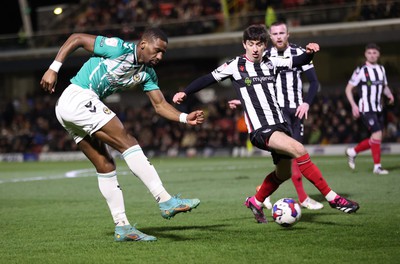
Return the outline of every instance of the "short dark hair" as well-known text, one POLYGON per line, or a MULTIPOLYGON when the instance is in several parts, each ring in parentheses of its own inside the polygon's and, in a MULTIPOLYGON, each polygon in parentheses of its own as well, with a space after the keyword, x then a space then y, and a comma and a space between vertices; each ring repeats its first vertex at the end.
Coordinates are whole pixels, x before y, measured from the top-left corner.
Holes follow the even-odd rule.
POLYGON ((380 52, 380 47, 375 43, 368 43, 365 47, 365 51, 369 49, 374 49, 380 52))
POLYGON ((255 40, 263 42, 263 43, 267 43, 267 31, 265 25, 261 24, 255 24, 246 28, 243 33, 243 42, 245 42, 248 40, 255 40))
POLYGON ((285 25, 288 29, 288 25, 283 20, 279 20, 274 22, 270 25, 270 27, 274 26, 285 25))
POLYGON ((165 32, 160 29, 161 28, 152 27, 151 28, 147 28, 143 33, 141 38, 142 40, 144 39, 148 40, 153 39, 153 40, 160 39, 165 42, 168 43, 168 38, 165 32))

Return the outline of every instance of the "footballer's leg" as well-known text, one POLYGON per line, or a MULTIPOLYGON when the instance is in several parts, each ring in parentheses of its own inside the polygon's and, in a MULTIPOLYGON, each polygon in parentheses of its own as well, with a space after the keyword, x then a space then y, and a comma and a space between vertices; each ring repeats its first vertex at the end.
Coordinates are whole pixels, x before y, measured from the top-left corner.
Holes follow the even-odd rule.
POLYGON ((130 225, 130 224, 125 213, 123 194, 117 179, 117 175, 114 161, 107 149, 106 145, 95 138, 87 136, 79 142, 78 145, 82 151, 95 166, 97 173, 99 189, 107 203, 115 224, 115 232, 114 237, 115 241, 153 241, 157 238, 145 234, 130 225))
POLYGON ((143 151, 135 138, 129 135, 118 118, 115 117, 103 127, 102 127, 100 131, 96 132, 96 136, 117 150, 121 152, 124 159, 130 169, 145 185, 158 203, 163 218, 169 219, 179 213, 190 211, 201 203, 199 199, 183 199, 178 196, 172 196, 166 191, 156 170, 145 155, 143 151))
POLYGON ((310 157, 303 145, 299 142, 290 137, 285 134, 281 133, 274 133, 271 137, 271 139, 275 139, 270 143, 270 145, 281 151, 291 154, 295 159, 303 176, 307 178, 325 197, 329 203, 332 208, 335 208, 343 212, 348 213, 356 212, 359 208, 359 206, 357 203, 343 197, 339 195, 332 190, 327 183, 318 167, 312 162, 310 157))

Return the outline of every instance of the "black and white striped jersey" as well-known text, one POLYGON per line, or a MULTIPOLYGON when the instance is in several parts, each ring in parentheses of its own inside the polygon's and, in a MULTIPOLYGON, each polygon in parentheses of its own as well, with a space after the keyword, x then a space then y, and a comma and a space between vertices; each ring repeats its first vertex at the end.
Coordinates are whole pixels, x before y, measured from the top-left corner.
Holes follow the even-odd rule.
POLYGON ((277 102, 274 85, 275 79, 276 68, 292 67, 292 58, 271 58, 265 57, 261 63, 254 63, 243 56, 238 56, 222 65, 212 72, 213 77, 219 82, 225 79, 230 78, 244 109, 246 118, 246 123, 249 133, 263 126, 273 125, 285 122, 282 112, 277 102))
POLYGON ((359 111, 363 113, 372 112, 381 112, 382 110, 381 98, 384 88, 384 87, 388 85, 385 69, 383 66, 378 64, 374 65, 369 65, 365 64, 362 66, 356 68, 351 77, 348 83, 356 88, 358 85, 359 105, 359 111))
MULTIPOLYGON (((279 106, 283 108, 296 108, 303 103, 302 88, 302 82, 300 76, 301 73, 306 71, 314 67, 311 61, 310 63, 302 66, 301 67, 287 68, 279 71, 276 77, 276 94, 279 106)), ((279 51, 274 47, 269 48, 266 52, 267 55, 272 58, 277 57, 281 57, 285 58, 300 55, 306 51, 303 48, 294 44, 289 44, 287 48, 283 51, 279 51)))

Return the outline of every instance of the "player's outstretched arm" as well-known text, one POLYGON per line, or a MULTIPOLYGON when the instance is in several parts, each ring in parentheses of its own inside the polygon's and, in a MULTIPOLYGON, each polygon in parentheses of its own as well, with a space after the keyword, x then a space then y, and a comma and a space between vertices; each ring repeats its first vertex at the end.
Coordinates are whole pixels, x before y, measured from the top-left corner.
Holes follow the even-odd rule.
POLYGON ((237 107, 237 106, 241 105, 240 99, 239 101, 238 99, 235 99, 228 101, 228 104, 231 110, 232 109, 236 109, 237 107))
POLYGON ((177 92, 173 97, 173 99, 172 99, 174 103, 179 104, 181 104, 186 98, 186 93, 182 92, 177 92))
POLYGON ((55 91, 55 86, 57 82, 57 75, 60 68, 67 57, 77 49, 81 47, 90 52, 93 52, 95 40, 96 36, 82 33, 74 33, 69 37, 59 50, 55 59, 43 76, 40 82, 40 86, 47 92, 52 93, 55 91))
POLYGON ((319 44, 315 43, 309 43, 308 45, 307 43, 306 49, 306 53, 308 53, 309 54, 318 52, 320 49, 319 44))
POLYGON ((166 101, 164 96, 160 90, 154 90, 146 93, 150 99, 151 102, 156 112, 163 117, 168 119, 172 121, 175 121, 189 124, 190 125, 196 125, 200 124, 204 122, 204 114, 202 110, 197 110, 190 113, 189 114, 183 113, 179 111, 166 101))
POLYGON ((186 99, 187 95, 193 94, 207 87, 212 84, 217 82, 214 78, 212 74, 211 73, 200 77, 191 82, 184 90, 183 92, 179 92, 175 94, 173 98, 173 102, 179 104, 183 102, 186 99))

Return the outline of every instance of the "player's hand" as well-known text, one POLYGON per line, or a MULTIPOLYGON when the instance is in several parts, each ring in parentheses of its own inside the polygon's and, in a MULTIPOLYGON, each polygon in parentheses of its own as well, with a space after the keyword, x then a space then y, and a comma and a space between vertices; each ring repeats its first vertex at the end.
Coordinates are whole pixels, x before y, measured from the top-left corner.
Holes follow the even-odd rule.
POLYGON ((300 119, 302 119, 304 117, 306 120, 308 117, 309 104, 308 103, 304 103, 300 105, 299 106, 296 110, 295 116, 296 116, 300 119))
POLYGON ((390 94, 390 96, 388 96, 388 101, 389 99, 388 104, 390 105, 394 104, 394 98, 393 94, 390 94))
POLYGON ((182 92, 180 92, 176 93, 173 97, 173 102, 177 104, 181 104, 186 98, 186 93, 182 92))
POLYGON ((315 43, 309 43, 306 47, 306 53, 309 53, 307 54, 318 52, 320 49, 319 44, 315 43))
POLYGON ((48 69, 43 76, 40 82, 42 89, 50 93, 52 93, 55 91, 55 87, 57 82, 57 78, 58 74, 55 71, 48 69))
POLYGON ((196 125, 201 124, 203 123, 205 118, 204 117, 204 112, 201 110, 197 110, 188 114, 187 119, 187 123, 190 125, 196 125))
POLYGON ((360 115, 358 106, 353 106, 352 108, 352 112, 353 116, 355 119, 359 118, 360 115))
POLYGON ((240 100, 236 99, 228 101, 229 108, 232 109, 236 109, 238 105, 242 105, 241 104, 240 100))

